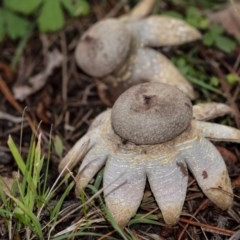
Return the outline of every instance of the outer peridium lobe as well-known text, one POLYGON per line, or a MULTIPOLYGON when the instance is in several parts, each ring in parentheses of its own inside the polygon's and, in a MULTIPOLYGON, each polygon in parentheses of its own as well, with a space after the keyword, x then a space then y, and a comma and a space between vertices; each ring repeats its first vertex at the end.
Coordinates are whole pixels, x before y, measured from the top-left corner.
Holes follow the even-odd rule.
POLYGON ((215 204, 222 209, 227 209, 231 207, 233 201, 232 192, 233 194, 231 183, 224 160, 214 145, 208 140, 202 137, 198 137, 181 148, 181 155, 185 160, 190 170, 196 179, 200 187, 207 197, 215 204))

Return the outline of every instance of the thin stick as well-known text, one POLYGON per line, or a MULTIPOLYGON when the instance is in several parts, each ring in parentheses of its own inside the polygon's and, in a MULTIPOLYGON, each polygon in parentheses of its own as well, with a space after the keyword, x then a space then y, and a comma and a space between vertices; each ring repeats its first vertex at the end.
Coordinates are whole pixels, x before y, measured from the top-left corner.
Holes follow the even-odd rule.
MULTIPOLYGON (((22 114, 24 110, 17 101, 16 101, 8 87, 0 75, 0 90, 3 94, 5 97, 9 102, 18 112, 22 114)), ((25 117, 34 134, 37 135, 36 125, 34 121, 28 116, 30 115, 25 114, 25 117)))
MULTIPOLYGON (((210 202, 208 199, 207 199, 203 201, 195 212, 194 211, 193 217, 192 217, 188 220, 192 220, 194 216, 195 217, 202 209, 206 208, 206 206, 208 206, 210 202)), ((182 239, 184 234, 186 231, 189 225, 190 224, 186 224, 182 230, 178 238, 178 240, 181 240, 182 239)))
POLYGON ((224 229, 217 227, 201 223, 197 222, 184 218, 180 218, 180 220, 181 222, 196 226, 198 226, 202 228, 206 231, 208 232, 220 234, 228 236, 231 236, 237 232, 231 230, 225 229, 224 229))

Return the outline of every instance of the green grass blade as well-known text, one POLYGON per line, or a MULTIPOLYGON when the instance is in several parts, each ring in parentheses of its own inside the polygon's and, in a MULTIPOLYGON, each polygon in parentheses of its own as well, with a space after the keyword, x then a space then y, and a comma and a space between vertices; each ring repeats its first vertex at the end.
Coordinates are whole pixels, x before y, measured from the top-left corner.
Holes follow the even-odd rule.
POLYGON ((52 212, 51 211, 50 219, 54 219, 54 223, 57 219, 57 217, 56 217, 60 211, 61 208, 64 200, 69 193, 71 191, 75 184, 74 182, 71 182, 66 189, 59 200, 58 201, 52 212))
POLYGON ((35 216, 33 212, 29 210, 28 206, 26 206, 20 201, 16 198, 10 195, 10 197, 16 204, 24 213, 25 214, 29 217, 32 223, 31 225, 32 225, 31 227, 32 229, 37 235, 40 239, 43 239, 43 234, 41 229, 41 225, 38 218, 35 216))
POLYGON ((10 150, 19 168, 23 175, 25 174, 26 170, 26 166, 17 147, 16 146, 11 136, 9 136, 8 141, 7 143, 10 150))
POLYGON ((190 76, 187 76, 187 78, 190 82, 196 84, 194 85, 198 85, 198 86, 210 91, 222 96, 224 96, 223 92, 212 86, 202 81, 190 76))
MULTIPOLYGON (((105 214, 105 215, 109 222, 112 226, 119 234, 122 238, 124 240, 129 240, 129 239, 126 235, 123 230, 117 223, 110 212, 105 205, 100 197, 99 196, 99 200, 102 208, 105 214)), ((95 193, 98 191, 94 186, 90 185, 87 186, 95 193)))
MULTIPOLYGON (((67 234, 60 236, 51 238, 53 239, 51 240, 59 240, 74 239, 72 238, 80 236, 82 237, 86 236, 91 237, 89 236, 96 237, 100 237, 104 236, 104 234, 89 232, 77 232, 75 233, 67 234)), ((109 237, 106 239, 111 240, 120 240, 118 239, 113 237, 109 237)), ((95 239, 94 237, 93 239, 95 239)))
POLYGON ((97 189, 100 189, 100 187, 102 183, 103 177, 104 169, 103 169, 97 174, 96 179, 94 183, 94 187, 97 189))

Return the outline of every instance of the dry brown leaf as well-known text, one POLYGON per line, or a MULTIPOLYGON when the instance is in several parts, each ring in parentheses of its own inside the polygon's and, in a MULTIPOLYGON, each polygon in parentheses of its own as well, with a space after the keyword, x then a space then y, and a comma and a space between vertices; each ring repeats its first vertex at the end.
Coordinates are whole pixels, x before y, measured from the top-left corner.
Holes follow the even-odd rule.
POLYGON ((231 2, 224 7, 225 8, 217 12, 214 11, 214 12, 207 13, 207 16, 211 22, 218 24, 219 24, 224 28, 226 32, 233 35, 237 38, 240 38, 240 1, 233 1, 231 4, 231 2))
POLYGON ((28 96, 33 94, 42 88, 46 83, 48 78, 52 73, 55 68, 60 66, 63 60, 63 55, 56 49, 51 52, 48 53, 47 60, 46 68, 40 73, 30 78, 29 79, 24 85, 15 85, 13 88, 14 97, 18 100, 24 101, 23 100, 28 96))
POLYGON ((112 101, 109 93, 106 84, 101 81, 97 79, 95 79, 95 81, 99 97, 103 104, 107 106, 108 107, 112 107, 113 103, 113 101, 112 101))

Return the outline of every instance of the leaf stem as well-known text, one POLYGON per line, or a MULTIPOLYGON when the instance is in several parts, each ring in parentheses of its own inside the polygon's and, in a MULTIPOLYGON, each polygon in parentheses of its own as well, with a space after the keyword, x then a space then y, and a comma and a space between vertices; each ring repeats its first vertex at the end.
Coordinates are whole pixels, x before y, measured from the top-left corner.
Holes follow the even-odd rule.
POLYGON ((11 69, 14 70, 15 70, 21 56, 30 37, 34 29, 36 24, 34 23, 32 23, 30 27, 28 32, 22 37, 20 43, 19 43, 17 48, 12 59, 11 64, 11 69))

